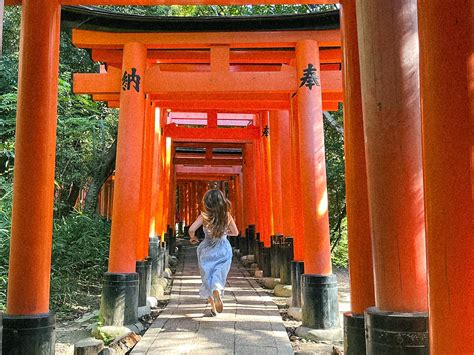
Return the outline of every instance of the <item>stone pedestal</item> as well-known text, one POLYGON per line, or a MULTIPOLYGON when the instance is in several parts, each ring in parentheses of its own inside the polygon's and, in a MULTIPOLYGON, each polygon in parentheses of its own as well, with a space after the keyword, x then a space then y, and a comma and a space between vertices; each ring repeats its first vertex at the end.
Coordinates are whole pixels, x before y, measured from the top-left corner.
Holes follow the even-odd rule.
POLYGON ((365 315, 366 351, 369 355, 385 354, 389 355, 394 354, 429 354, 428 317, 427 313, 406 313, 388 312, 379 310, 375 307, 371 307, 366 310, 365 315))
POLYGON ((2 337, 2 349, 3 354, 54 354, 55 344, 55 330, 56 318, 53 312, 49 312, 51 313, 32 316, 12 316, 5 314, 2 315, 3 332, 2 337))
POLYGON ((107 272, 104 276, 104 280, 101 300, 100 313, 104 321, 104 325, 118 325, 118 326, 134 324, 138 321, 138 308, 139 286, 139 277, 138 273, 111 273, 107 272))

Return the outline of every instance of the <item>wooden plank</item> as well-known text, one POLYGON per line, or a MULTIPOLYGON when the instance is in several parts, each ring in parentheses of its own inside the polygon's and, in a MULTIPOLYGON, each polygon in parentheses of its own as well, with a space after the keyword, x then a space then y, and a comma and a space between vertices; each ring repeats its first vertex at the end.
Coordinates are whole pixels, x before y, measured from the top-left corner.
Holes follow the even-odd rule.
POLYGON ((186 158, 174 158, 173 162, 176 164, 186 165, 205 166, 209 165, 214 166, 242 166, 242 159, 220 159, 218 158, 208 159, 186 158))
POLYGON ((199 49, 208 48, 214 45, 228 45, 232 48, 289 48, 294 47, 298 41, 305 40, 316 40, 321 47, 341 47, 341 35, 340 30, 310 31, 282 31, 260 32, 203 32, 197 33, 193 32, 175 33, 127 33, 105 32, 75 29, 72 32, 72 40, 74 45, 81 48, 122 49, 125 43, 134 42, 146 43, 148 49, 163 49, 167 48, 172 49, 186 49, 195 48, 199 49))
POLYGON ((195 128, 179 127, 174 124, 169 124, 164 127, 163 132, 164 136, 174 139, 198 140, 203 141, 208 140, 231 141, 252 141, 260 137, 260 129, 254 126, 250 126, 245 128, 195 128))
MULTIPOLYGON (((253 50, 249 51, 245 50, 230 50, 230 64, 289 64, 291 60, 295 59, 295 54, 294 50, 253 50)), ((165 64, 170 63, 177 63, 184 64, 188 63, 197 64, 210 64, 210 53, 209 49, 192 50, 157 50, 148 50, 148 59, 153 62, 154 61, 165 64)), ((94 48, 92 51, 92 59, 95 61, 120 64, 122 61, 123 51, 119 49, 102 49, 94 48)), ((320 48, 320 64, 335 63, 342 63, 342 50, 339 48, 330 49, 320 48)))

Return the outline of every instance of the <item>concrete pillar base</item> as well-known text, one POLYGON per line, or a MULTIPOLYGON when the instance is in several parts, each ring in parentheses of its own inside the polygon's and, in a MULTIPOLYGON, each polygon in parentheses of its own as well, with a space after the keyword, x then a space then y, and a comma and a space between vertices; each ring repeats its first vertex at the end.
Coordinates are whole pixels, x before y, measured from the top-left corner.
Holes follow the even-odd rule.
POLYGON ((262 256, 262 265, 263 277, 270 277, 271 275, 271 249, 269 248, 264 247, 261 254, 262 256))
POLYGON ((146 304, 146 299, 147 295, 146 291, 147 283, 147 274, 148 264, 146 260, 136 261, 136 271, 138 275, 139 279, 139 283, 138 304, 139 307, 147 305, 146 304))
POLYGON ((403 354, 407 353, 412 354, 429 354, 428 317, 428 313, 403 313, 382 311, 373 306, 365 311, 366 354, 403 354))
POLYGON ((289 285, 291 284, 291 261, 293 261, 293 255, 294 257, 293 248, 293 237, 287 237, 285 238, 281 238, 280 245, 280 251, 279 255, 280 259, 280 278, 282 283, 289 285))
POLYGON ((55 344, 55 330, 56 318, 53 312, 45 314, 26 316, 12 316, 5 314, 2 315, 3 332, 2 337, 2 349, 3 354, 54 354, 55 344))
POLYGON ((276 235, 271 237, 271 277, 278 278, 280 278, 280 240, 284 237, 281 235, 276 235))
MULTIPOLYGON (((100 314, 103 319, 105 325, 115 325, 120 326, 137 323, 138 319, 139 280, 139 273, 115 273, 105 272, 100 309, 100 314)), ((146 305, 146 297, 145 302, 146 305)))
POLYGON ((338 303, 337 282, 335 274, 325 275, 304 274, 302 277, 302 300, 303 326, 315 329, 332 329, 339 327, 338 312, 338 303))
POLYGON ((351 355, 357 355, 366 353, 366 344, 364 323, 364 315, 359 314, 355 314, 351 312, 345 312, 344 315, 344 354, 351 355))
POLYGON ((161 247, 160 243, 161 243, 160 239, 156 237, 153 237, 149 238, 149 255, 151 259, 152 266, 151 277, 151 284, 156 279, 161 277, 163 271, 162 262, 161 247))
POLYGON ((291 261, 291 274, 292 296, 292 302, 291 306, 293 307, 302 308, 301 293, 301 278, 304 273, 304 261, 291 261))

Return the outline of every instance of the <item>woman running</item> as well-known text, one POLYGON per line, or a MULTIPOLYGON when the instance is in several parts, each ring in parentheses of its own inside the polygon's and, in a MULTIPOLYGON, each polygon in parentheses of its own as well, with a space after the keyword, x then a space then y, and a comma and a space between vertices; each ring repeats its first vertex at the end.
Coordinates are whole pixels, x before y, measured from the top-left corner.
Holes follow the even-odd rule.
POLYGON ((190 227, 189 232, 192 245, 199 242, 195 235, 196 230, 202 225, 206 237, 197 249, 198 262, 202 283, 200 290, 200 296, 208 299, 211 307, 211 315, 216 317, 216 311, 220 313, 223 311, 223 306, 222 297, 228 273, 230 269, 232 258, 232 249, 226 235, 234 236, 239 234, 234 221, 230 213, 230 201, 226 199, 224 195, 220 190, 214 189, 207 191, 202 199, 204 210, 190 227))

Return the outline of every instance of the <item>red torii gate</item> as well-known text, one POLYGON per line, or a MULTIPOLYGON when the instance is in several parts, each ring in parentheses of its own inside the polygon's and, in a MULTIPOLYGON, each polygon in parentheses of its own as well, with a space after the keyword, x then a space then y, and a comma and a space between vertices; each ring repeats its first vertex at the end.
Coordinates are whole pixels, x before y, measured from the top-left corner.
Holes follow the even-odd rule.
MULTIPOLYGON (((348 214, 351 237, 351 286, 353 290, 353 308, 356 315, 375 304, 380 311, 407 312, 426 311, 423 235, 423 206, 426 217, 426 237, 428 242, 430 331, 431 353, 473 353, 474 308, 467 304, 464 296, 474 293, 473 260, 473 157, 472 70, 472 14, 461 6, 455 7, 442 0, 418 1, 419 29, 414 25, 418 22, 415 0, 398 0, 387 3, 362 0, 357 5, 357 21, 354 1, 345 0, 342 7, 345 48, 345 90, 346 110, 346 152, 349 186, 351 181, 363 184, 366 170, 368 197, 364 190, 348 189, 348 214), (367 246, 369 209, 375 260, 375 303, 370 292, 361 291, 370 284, 370 263, 362 246, 367 246), (407 32, 411 40, 420 38, 421 93, 417 91, 418 57, 407 57, 407 32), (400 156, 413 159, 413 165, 396 165, 400 156), (401 206, 397 198, 405 193, 411 197, 401 206), (421 144, 412 144, 423 134, 423 157, 421 161, 421 144), (403 252, 392 248, 395 241, 404 244, 403 252), (446 129, 446 116, 455 122, 446 129), (394 222, 403 229, 386 228, 394 222), (394 55, 387 58, 387 43, 394 55), (359 85, 359 56, 362 94, 359 85), (418 271, 414 283, 412 276, 413 270, 418 271), (390 267, 391 275, 385 273, 385 267, 390 267), (356 42, 361 42, 359 55, 356 42), (400 9, 404 9, 404 16, 399 16, 400 9), (400 185, 400 176, 407 180, 400 185), (398 263, 389 263, 394 256, 398 263), (421 95, 421 115, 418 107, 421 95), (381 171, 384 179, 376 177, 381 171), (362 139, 365 132, 366 146, 362 139), (414 292, 405 294, 399 290, 414 292), (422 133, 419 129, 421 116, 422 133)), ((18 340, 18 330, 37 326, 45 330, 45 339, 50 342, 53 337, 54 317, 49 311, 49 279, 51 240, 60 6, 74 4, 157 4, 169 1, 72 0, 40 2, 24 0, 23 4, 14 189, 14 201, 7 313, 3 319, 4 348, 18 346, 24 339, 18 340), (31 180, 30 170, 35 170, 35 180, 31 180)), ((133 44, 123 51, 126 59, 144 52, 142 46, 133 44)), ((382 312, 371 310, 368 317, 390 317, 382 312)), ((307 188, 308 176, 299 169, 303 188, 307 188)), ((300 54, 312 46, 306 42, 300 44, 300 54)), ((121 103, 138 99, 122 94, 121 103)), ((300 139, 292 128, 292 144, 300 139)), ((19 4, 19 1, 7 0, 6 5, 19 4)), ((466 7, 473 6, 472 0, 465 0, 466 7)), ((296 104, 300 112, 304 116, 304 108, 296 104)), ((146 64, 143 60, 140 70, 145 70, 146 64)), ((122 66, 128 69, 129 63, 123 61, 122 66)), ((120 115, 127 115, 123 106, 120 115)), ((297 158, 298 151, 290 153, 297 158)), ((297 63, 298 72, 303 68, 297 63)), ((297 166, 299 159, 292 159, 297 166)))

